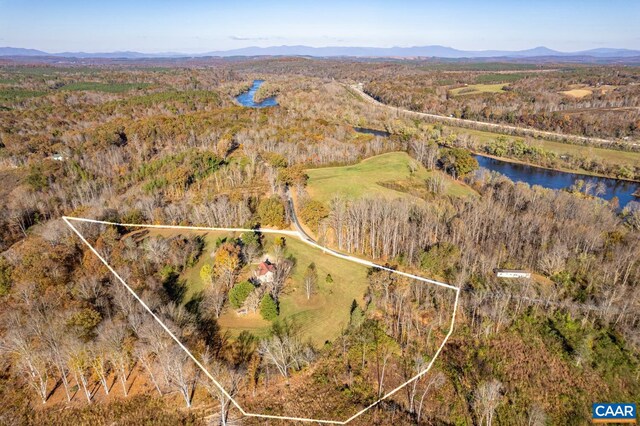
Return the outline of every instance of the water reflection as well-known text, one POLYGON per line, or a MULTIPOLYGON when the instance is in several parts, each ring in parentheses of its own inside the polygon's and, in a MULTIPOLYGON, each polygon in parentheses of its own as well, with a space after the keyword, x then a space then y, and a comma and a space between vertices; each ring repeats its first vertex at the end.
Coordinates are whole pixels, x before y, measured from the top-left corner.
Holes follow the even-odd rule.
POLYGON ((639 200, 632 194, 640 189, 640 184, 638 183, 609 178, 595 177, 546 169, 518 163, 512 163, 478 155, 474 155, 481 167, 493 171, 499 172, 515 182, 525 182, 531 185, 538 185, 547 188, 559 190, 571 187, 578 180, 582 180, 586 183, 592 183, 595 187, 599 185, 604 190, 604 194, 598 194, 598 196, 606 200, 610 200, 614 197, 618 198, 621 209, 632 200, 639 200))
POLYGON ((278 105, 275 96, 271 97, 265 99, 260 102, 255 102, 255 95, 260 86, 264 83, 264 80, 254 80, 252 86, 248 91, 244 92, 236 97, 236 100, 242 105, 246 107, 259 108, 269 107, 278 105))

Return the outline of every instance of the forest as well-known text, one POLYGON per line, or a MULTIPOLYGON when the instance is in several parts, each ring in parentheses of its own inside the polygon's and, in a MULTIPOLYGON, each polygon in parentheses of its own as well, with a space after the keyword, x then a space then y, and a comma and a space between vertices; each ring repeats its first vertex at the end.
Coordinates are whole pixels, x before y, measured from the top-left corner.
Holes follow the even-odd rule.
POLYGON ((352 424, 583 424, 589 420, 593 400, 637 401, 640 397, 640 205, 633 201, 623 210, 579 186, 558 191, 519 183, 479 168, 472 152, 632 180, 640 178, 640 164, 624 144, 639 138, 637 67, 564 65, 436 64, 419 61, 372 61, 340 59, 274 58, 200 61, 193 63, 8 64, 0 66, 0 408, 2 424, 134 423, 175 424, 263 424, 260 418, 242 417, 229 396, 249 412, 345 420, 427 367, 451 325, 455 292, 428 286, 381 269, 336 265, 292 237, 280 239, 260 233, 258 228, 291 229, 288 195, 308 233, 321 244, 402 271, 444 281, 462 289, 452 334, 428 373, 353 420, 352 424), (566 143, 574 156, 557 155, 552 145, 512 135, 482 134, 409 117, 364 101, 348 87, 360 81, 374 98, 403 108, 617 140, 621 146, 611 150, 566 143), (108 222, 242 228, 256 231, 240 234, 171 233, 135 227, 74 224, 227 392, 222 392, 60 218, 64 216, 84 217, 108 222), (234 99, 256 79, 266 80, 257 97, 276 96, 278 106, 258 109, 241 107, 234 99), (316 317, 333 327, 321 340, 310 329, 309 313, 294 310, 324 300, 340 300, 316 317), (255 282, 254 270, 265 255, 275 263, 270 284, 255 282), (532 279, 504 280, 494 274, 496 268, 530 270, 532 279), (350 180, 317 190, 331 178, 330 170, 350 180), (248 311, 243 327, 237 326, 240 308, 248 311), (376 129, 381 134, 363 133, 355 128, 376 129))

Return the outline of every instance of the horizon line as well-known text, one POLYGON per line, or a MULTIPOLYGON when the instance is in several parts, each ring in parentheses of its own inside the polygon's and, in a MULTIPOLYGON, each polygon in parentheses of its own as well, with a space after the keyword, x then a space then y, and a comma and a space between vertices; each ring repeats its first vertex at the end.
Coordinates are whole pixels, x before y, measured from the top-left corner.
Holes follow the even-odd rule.
POLYGON ((573 54, 603 50, 609 50, 633 52, 638 52, 640 55, 640 46, 636 48, 604 46, 606 47, 594 47, 585 49, 564 51, 555 49, 541 44, 531 47, 520 49, 487 48, 479 49, 460 49, 449 45, 435 44, 423 44, 383 46, 377 45, 370 46, 360 45, 327 45, 317 46, 302 44, 275 44, 266 46, 262 46, 254 44, 236 48, 224 49, 216 49, 214 48, 195 52, 188 52, 189 48, 185 48, 185 52, 179 49, 147 51, 137 50, 130 48, 107 50, 97 50, 93 51, 83 50, 64 49, 57 51, 44 50, 33 47, 22 47, 6 45, 0 47, 0 49, 14 49, 36 51, 52 55, 75 54, 93 54, 91 55, 122 53, 132 53, 148 55, 183 55, 187 57, 199 55, 206 55, 210 53, 221 53, 238 51, 248 49, 298 48, 315 49, 379 49, 383 50, 400 49, 433 48, 442 48, 465 53, 469 52, 476 53, 494 52, 515 53, 526 52, 541 49, 546 49, 558 54, 573 54))

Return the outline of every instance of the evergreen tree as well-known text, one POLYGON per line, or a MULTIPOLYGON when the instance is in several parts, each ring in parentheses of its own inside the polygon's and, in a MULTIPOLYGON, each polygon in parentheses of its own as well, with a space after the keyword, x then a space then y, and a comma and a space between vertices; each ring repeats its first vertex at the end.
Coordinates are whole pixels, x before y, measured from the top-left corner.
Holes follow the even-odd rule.
POLYGON ((266 320, 272 321, 276 319, 278 315, 278 308, 276 303, 271 294, 267 293, 263 297, 260 304, 260 312, 262 317, 266 320))
POLYGON ((237 309, 241 307, 248 296, 254 290, 254 286, 248 281, 242 281, 234 286, 229 292, 228 296, 231 306, 237 309))

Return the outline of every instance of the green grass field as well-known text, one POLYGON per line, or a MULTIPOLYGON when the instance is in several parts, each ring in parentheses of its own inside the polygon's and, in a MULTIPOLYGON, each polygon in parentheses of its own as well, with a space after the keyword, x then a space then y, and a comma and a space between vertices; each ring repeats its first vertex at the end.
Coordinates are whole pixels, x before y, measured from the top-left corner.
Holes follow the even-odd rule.
MULTIPOLYGON (((296 265, 280 299, 280 319, 293 319, 300 328, 304 337, 310 339, 317 345, 321 345, 327 340, 333 340, 348 323, 352 301, 356 300, 362 305, 367 285, 366 267, 325 253, 321 250, 306 244, 294 237, 286 236, 286 255, 295 258, 296 265), (313 262, 316 266, 319 276, 317 293, 307 300, 303 285, 303 276, 308 265, 313 262), (331 274, 334 283, 325 283, 326 274, 331 274)), ((222 232, 203 232, 152 230, 149 235, 175 236, 181 233, 188 236, 205 235, 206 246, 197 264, 183 272, 180 278, 186 282, 187 286, 184 299, 185 304, 204 289, 199 273, 204 264, 211 261, 211 254, 214 249, 216 239, 223 237, 238 237, 240 233, 222 232)), ((259 313, 243 315, 237 315, 234 309, 227 305, 218 322, 223 331, 229 331, 233 337, 244 331, 248 331, 257 336, 265 336, 268 332, 272 323, 263 319, 259 313)), ((256 265, 246 265, 241 272, 238 281, 249 278, 256 265)), ((276 234, 265 235, 265 253, 270 254, 276 234)))
POLYGON ((293 255, 296 259, 296 266, 292 275, 292 284, 281 299, 280 312, 281 317, 294 319, 300 326, 304 335, 312 339, 314 343, 321 344, 328 340, 336 339, 342 329, 348 325, 352 301, 357 300, 359 304, 363 306, 363 298, 367 288, 366 267, 362 265, 327 254, 316 248, 308 245, 297 239, 287 238, 287 252, 293 255), (314 262, 318 271, 318 292, 307 300, 303 285, 303 276, 308 265, 314 262), (326 274, 331 274, 333 283, 325 283, 326 274))
MULTIPOLYGON (((583 155, 591 158, 598 159, 617 164, 625 164, 631 166, 635 166, 640 163, 640 152, 632 152, 609 149, 571 144, 540 139, 530 139, 537 145, 548 151, 554 152, 560 156, 567 154, 574 156, 579 156, 583 155)), ((494 140, 501 135, 496 133, 449 126, 446 127, 458 134, 469 134, 475 136, 480 141, 484 143, 494 140)), ((525 138, 513 136, 505 136, 509 139, 522 140, 525 138)))
POLYGON ((147 83, 110 83, 88 82, 77 82, 64 85, 59 89, 65 91, 96 91, 110 93, 122 93, 134 90, 138 90, 146 88, 151 85, 147 83))
POLYGON ((478 84, 470 85, 449 90, 449 93, 454 96, 473 95, 483 93, 495 93, 504 92, 504 87, 508 85, 503 83, 499 83, 497 84, 478 84))
MULTIPOLYGON (((414 160, 405 152, 392 152, 369 158, 357 164, 340 167, 331 167, 305 170, 309 178, 307 189, 311 197, 320 201, 327 203, 337 194, 351 198, 366 196, 381 195, 390 199, 407 197, 416 198, 406 192, 390 189, 389 186, 419 189, 420 186, 424 186, 424 180, 442 172, 436 171, 428 171, 414 160), (412 174, 409 166, 413 163, 416 171, 412 174)), ((473 190, 445 175, 447 182, 446 195, 465 196, 475 194, 473 190)))

